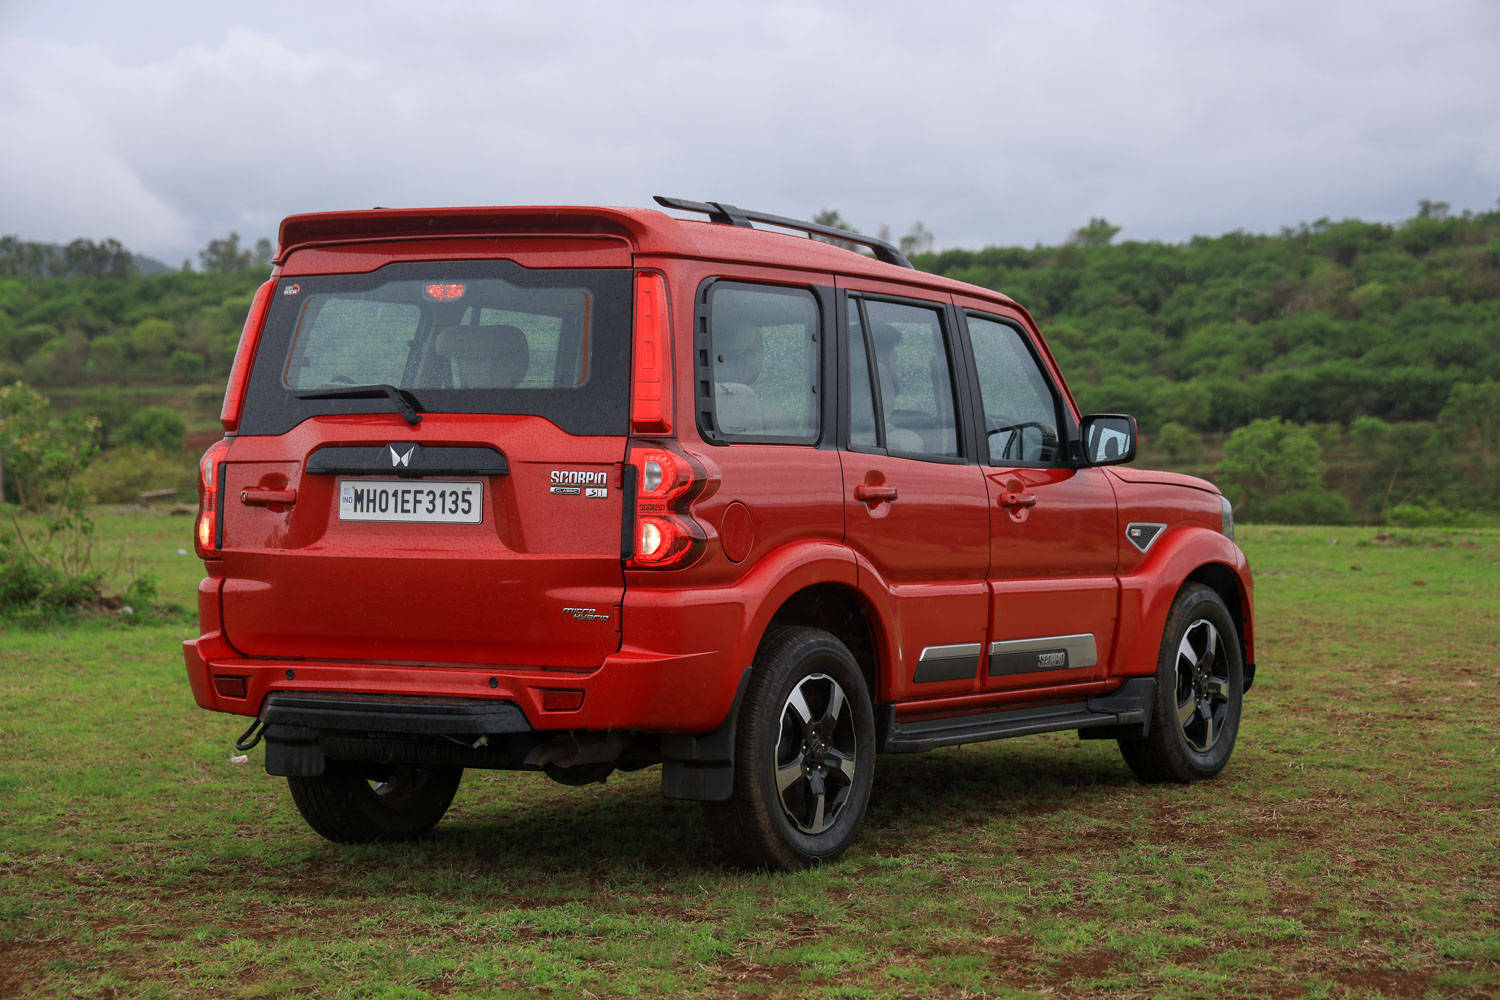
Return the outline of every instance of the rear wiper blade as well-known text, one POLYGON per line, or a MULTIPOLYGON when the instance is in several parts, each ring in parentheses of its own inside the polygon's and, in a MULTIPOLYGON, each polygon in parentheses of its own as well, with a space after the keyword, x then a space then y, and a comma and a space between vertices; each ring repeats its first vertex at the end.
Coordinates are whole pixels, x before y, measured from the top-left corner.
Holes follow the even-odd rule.
POLYGON ((409 425, 414 426, 422 420, 420 410, 424 409, 415 395, 408 391, 387 383, 331 387, 297 393, 297 398, 304 400, 315 399, 390 398, 409 425))

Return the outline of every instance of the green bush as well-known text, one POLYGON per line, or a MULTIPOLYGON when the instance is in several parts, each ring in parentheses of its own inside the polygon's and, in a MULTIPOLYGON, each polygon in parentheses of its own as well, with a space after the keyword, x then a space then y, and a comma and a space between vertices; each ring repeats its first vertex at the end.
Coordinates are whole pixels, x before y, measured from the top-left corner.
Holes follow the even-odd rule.
POLYGON ((182 450, 187 433, 186 422, 180 413, 170 408, 162 406, 148 406, 139 410, 129 418, 114 436, 115 442, 121 446, 133 445, 162 452, 177 452, 182 450))
POLYGON ((1453 509, 1436 502, 1420 503, 1408 502, 1397 505, 1387 513, 1386 518, 1389 524, 1399 527, 1417 528, 1424 527, 1459 527, 1470 526, 1476 523, 1478 519, 1468 511, 1453 509))
POLYGON ((99 573, 91 572, 70 575, 52 567, 31 561, 12 549, 0 554, 0 615, 27 623, 43 624, 66 618, 78 609, 97 603, 100 598, 101 579, 99 573))
POLYGON ((179 454, 168 455, 138 446, 128 446, 112 450, 96 458, 83 473, 82 482, 92 497, 100 503, 129 503, 135 501, 141 492, 172 488, 178 490, 179 495, 190 496, 196 492, 196 464, 189 455, 179 454))
POLYGON ((204 367, 204 359, 200 354, 180 349, 174 349, 168 360, 168 367, 174 375, 181 377, 191 377, 200 374, 204 367))
POLYGON ((1311 487, 1266 499, 1257 510, 1257 519, 1264 522, 1283 524, 1306 524, 1339 525, 1350 523, 1353 517, 1351 506, 1344 497, 1320 487, 1311 487))

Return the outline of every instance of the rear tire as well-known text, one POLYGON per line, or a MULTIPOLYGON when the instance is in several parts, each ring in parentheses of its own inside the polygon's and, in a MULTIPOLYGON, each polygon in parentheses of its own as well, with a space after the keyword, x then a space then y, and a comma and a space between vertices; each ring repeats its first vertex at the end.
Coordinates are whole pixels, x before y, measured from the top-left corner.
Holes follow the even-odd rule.
POLYGON ((378 765, 329 759, 321 776, 287 778, 295 805, 312 829, 328 840, 340 843, 357 843, 416 839, 431 831, 449 808, 462 776, 462 768, 422 768, 406 765, 378 765))
POLYGON ((873 777, 875 749, 873 708, 864 678, 849 650, 835 636, 815 628, 793 627, 779 630, 766 640, 755 664, 736 729, 733 792, 729 801, 704 803, 708 824, 718 844, 734 863, 748 868, 794 870, 837 859, 852 843, 867 809, 873 777))
POLYGON ((1188 584, 1176 596, 1165 625, 1156 674, 1156 690, 1150 727, 1145 737, 1119 739, 1121 754, 1138 779, 1148 783, 1172 782, 1185 783, 1217 775, 1229 761, 1238 732, 1244 687, 1242 650, 1234 621, 1219 595, 1203 584, 1188 584))

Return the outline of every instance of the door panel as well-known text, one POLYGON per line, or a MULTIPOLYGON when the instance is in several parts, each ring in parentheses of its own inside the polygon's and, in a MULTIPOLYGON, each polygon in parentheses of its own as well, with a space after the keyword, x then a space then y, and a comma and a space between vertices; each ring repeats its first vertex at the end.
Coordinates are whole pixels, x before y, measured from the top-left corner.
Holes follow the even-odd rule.
POLYGON ((984 688, 1000 690, 1091 680, 1107 675, 1114 642, 1118 600, 1118 536, 1114 488, 1100 469, 1068 467, 1067 457, 1076 422, 1022 319, 965 312, 965 326, 973 359, 986 456, 985 479, 990 498, 990 628, 984 688))
POLYGON ((1116 521, 1113 490, 1106 475, 1099 469, 990 468, 985 477, 991 496, 991 629, 986 688, 1005 689, 1103 677, 1112 655, 1118 603, 1116 521), (1001 506, 1004 499, 1034 496, 1034 505, 1001 506))
POLYGON ((870 296, 846 298, 843 356, 848 357, 847 427, 843 460, 847 543, 858 554, 866 590, 890 595, 888 614, 895 641, 880 697, 888 701, 976 692, 981 682, 983 649, 990 601, 986 572, 989 558, 989 496, 980 468, 963 453, 970 438, 959 421, 967 396, 955 391, 952 313, 942 304, 870 296))

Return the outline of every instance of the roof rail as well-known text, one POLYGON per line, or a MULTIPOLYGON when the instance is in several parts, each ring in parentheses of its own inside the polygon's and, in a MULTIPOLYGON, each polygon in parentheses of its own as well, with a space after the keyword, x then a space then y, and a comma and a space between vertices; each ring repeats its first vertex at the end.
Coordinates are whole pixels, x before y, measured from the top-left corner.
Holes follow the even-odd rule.
POLYGON ((752 221, 869 247, 878 260, 910 269, 915 267, 899 249, 887 241, 828 226, 741 208, 721 202, 700 202, 657 195, 653 199, 661 206, 682 211, 707 214, 712 222, 750 228, 752 221))

